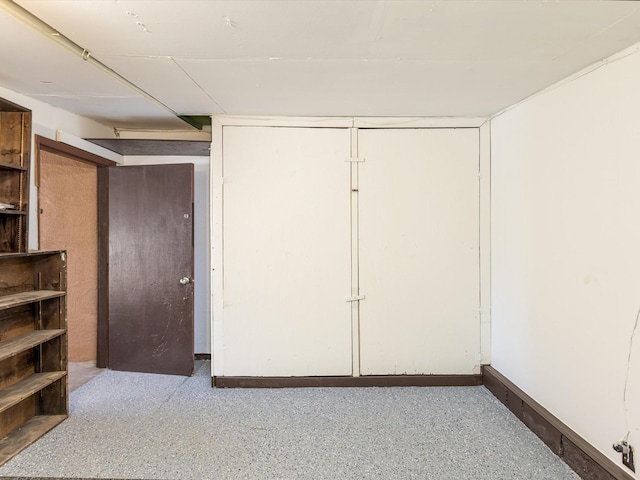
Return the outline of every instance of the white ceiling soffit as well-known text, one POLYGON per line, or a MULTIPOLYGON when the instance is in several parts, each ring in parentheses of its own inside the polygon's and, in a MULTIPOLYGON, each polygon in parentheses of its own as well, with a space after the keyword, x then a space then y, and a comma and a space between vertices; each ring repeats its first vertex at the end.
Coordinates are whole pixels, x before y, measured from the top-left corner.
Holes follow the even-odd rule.
POLYGON ((150 123, 163 128, 185 128, 185 123, 155 104, 143 98, 121 82, 105 74, 46 38, 40 33, 25 26, 6 13, 0 10, 0 41, 3 46, 0 52, 0 86, 29 96, 56 107, 95 119, 100 122, 111 127, 144 128, 150 123))
MULTIPOLYGON (((256 0, 173 0, 151 1, 129 0, 18 0, 16 2, 84 48, 96 58, 180 114, 214 114, 326 116, 488 116, 613 53, 640 42, 640 2, 624 1, 534 0, 490 1, 256 0)), ((20 46, 12 51, 4 47, 0 85, 99 120, 111 126, 130 122, 150 126, 175 122, 169 113, 98 71, 94 71, 56 45, 41 38, 7 14, 0 14, 0 42, 20 46)))

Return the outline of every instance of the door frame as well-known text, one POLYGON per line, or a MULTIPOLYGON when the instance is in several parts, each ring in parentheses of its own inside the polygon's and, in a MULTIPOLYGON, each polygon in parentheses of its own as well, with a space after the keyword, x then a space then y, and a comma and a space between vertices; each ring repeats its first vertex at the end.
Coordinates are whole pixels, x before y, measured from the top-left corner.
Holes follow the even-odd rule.
MULTIPOLYGON (((357 129, 388 129, 479 128, 479 184, 480 250, 478 259, 480 272, 480 348, 481 364, 489 364, 491 335, 490 308, 491 299, 490 280, 490 127, 487 117, 296 117, 264 116, 246 117, 226 115, 213 115, 212 120, 212 138, 210 180, 211 216, 211 301, 212 323, 211 333, 212 367, 212 384, 222 386, 236 386, 236 382, 224 380, 224 287, 223 202, 222 186, 224 181, 223 162, 223 149, 224 127, 233 126, 333 128, 355 129, 357 134, 357 129)), ((262 386, 264 382, 258 382, 250 386, 262 386)), ((359 325, 351 325, 355 330, 359 325)))
MULTIPOLYGON (((34 178, 35 186, 40 187, 40 150, 72 157, 77 160, 97 166, 98 243, 97 247, 98 273, 97 343, 96 364, 97 368, 106 368, 108 364, 108 340, 109 336, 108 327, 109 308, 108 299, 108 234, 109 228, 108 205, 108 182, 107 167, 116 166, 116 162, 67 144, 38 135, 34 135, 35 167, 34 178)), ((40 237, 40 222, 38 222, 38 242, 40 237)))

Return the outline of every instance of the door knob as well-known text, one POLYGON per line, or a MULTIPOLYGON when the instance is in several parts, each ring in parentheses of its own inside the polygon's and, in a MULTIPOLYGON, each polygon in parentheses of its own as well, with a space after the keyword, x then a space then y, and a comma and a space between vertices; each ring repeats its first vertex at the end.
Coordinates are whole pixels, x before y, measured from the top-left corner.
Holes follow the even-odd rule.
POLYGON ((188 277, 184 277, 179 280, 179 283, 182 285, 190 284, 189 283, 193 281, 188 277))

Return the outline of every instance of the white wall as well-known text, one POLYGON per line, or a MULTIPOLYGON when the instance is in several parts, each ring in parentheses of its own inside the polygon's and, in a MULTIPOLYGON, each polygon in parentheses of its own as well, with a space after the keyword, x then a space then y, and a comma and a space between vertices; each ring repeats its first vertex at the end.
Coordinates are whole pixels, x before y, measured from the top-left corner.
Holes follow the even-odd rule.
POLYGON ((210 217, 209 186, 209 169, 210 157, 176 156, 124 156, 124 165, 150 165, 188 163, 194 163, 194 261, 195 265, 194 278, 194 345, 195 353, 211 353, 210 340, 211 317, 210 312, 210 281, 211 275, 209 253, 210 255, 210 246, 209 221, 210 217))
POLYGON ((640 334, 636 334, 630 363, 630 341, 640 302, 640 53, 633 53, 534 98, 491 120, 492 190, 492 365, 615 462, 621 465, 621 456, 613 451, 612 443, 623 438, 629 428, 629 442, 640 450, 640 334), (626 405, 623 399, 627 374, 629 378, 626 405))

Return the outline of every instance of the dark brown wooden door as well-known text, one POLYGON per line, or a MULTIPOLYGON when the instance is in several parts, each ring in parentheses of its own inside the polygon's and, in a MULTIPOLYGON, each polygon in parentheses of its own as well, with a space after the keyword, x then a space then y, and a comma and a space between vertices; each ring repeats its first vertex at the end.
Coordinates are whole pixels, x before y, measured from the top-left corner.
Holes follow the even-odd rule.
POLYGON ((110 167, 109 172, 109 289, 108 367, 115 370, 184 375, 192 375, 194 366, 193 306, 193 164, 110 167))

